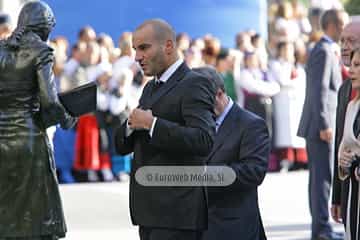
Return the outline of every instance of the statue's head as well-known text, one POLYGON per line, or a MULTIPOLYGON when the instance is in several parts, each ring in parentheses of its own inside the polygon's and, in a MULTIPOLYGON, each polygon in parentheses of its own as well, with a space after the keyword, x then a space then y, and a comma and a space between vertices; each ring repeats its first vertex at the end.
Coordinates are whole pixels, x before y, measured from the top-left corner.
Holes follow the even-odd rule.
POLYGON ((38 35, 43 41, 47 40, 52 29, 55 25, 56 21, 53 12, 49 6, 45 3, 41 1, 32 1, 25 4, 21 10, 18 20, 18 28, 24 28, 30 30, 38 35))

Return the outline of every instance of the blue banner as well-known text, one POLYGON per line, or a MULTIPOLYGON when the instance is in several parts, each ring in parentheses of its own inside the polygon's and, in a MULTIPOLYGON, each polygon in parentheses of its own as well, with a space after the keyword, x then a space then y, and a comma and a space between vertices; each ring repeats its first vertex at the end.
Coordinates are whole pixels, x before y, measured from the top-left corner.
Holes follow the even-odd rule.
POLYGON ((76 41, 78 32, 81 27, 85 25, 91 25, 99 33, 103 32, 111 35, 116 44, 121 33, 125 31, 133 31, 135 27, 147 19, 154 18, 162 18, 169 22, 174 28, 176 32, 186 32, 192 37, 200 37, 209 33, 219 38, 224 46, 229 47, 234 47, 234 40, 236 33, 243 30, 254 29, 266 38, 267 34, 267 7, 266 0, 178 0, 174 1, 166 0, 100 0, 45 0, 53 9, 57 19, 57 25, 54 30, 52 36, 61 35, 66 36, 72 44, 76 41))

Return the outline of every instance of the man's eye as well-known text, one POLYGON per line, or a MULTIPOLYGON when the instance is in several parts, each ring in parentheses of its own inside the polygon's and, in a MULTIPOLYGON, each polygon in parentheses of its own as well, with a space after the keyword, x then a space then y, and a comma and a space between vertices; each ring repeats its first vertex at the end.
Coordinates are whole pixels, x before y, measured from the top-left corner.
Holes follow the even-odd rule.
POLYGON ((151 46, 149 45, 142 45, 138 47, 140 50, 145 50, 149 48, 151 46))

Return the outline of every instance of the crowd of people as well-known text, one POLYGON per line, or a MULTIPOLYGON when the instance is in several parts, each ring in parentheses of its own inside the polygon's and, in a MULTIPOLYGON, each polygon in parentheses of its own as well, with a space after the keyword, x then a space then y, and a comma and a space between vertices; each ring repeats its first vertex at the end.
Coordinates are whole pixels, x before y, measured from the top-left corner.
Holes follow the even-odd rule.
MULTIPOLYGON (((304 140, 296 135, 305 96, 306 78, 304 69, 308 53, 321 36, 321 28, 318 23, 322 10, 318 8, 311 9, 308 16, 306 7, 295 1, 291 3, 285 2, 269 5, 269 38, 268 42, 253 30, 239 32, 235 37, 235 48, 227 48, 222 45, 220 40, 210 34, 193 40, 187 33, 179 33, 176 38, 178 53, 190 67, 212 66, 223 76, 228 94, 235 102, 265 119, 272 136, 272 153, 269 167, 270 171, 285 171, 308 167, 304 140)), ((57 163, 61 182, 70 182, 86 180, 91 181, 125 179, 130 167, 131 155, 125 157, 117 156, 113 149, 112 130, 128 117, 129 112, 137 106, 142 90, 149 78, 143 75, 139 66, 135 61, 131 32, 121 33, 117 46, 111 37, 104 33, 97 34, 92 27, 86 26, 78 32, 78 41, 71 46, 65 37, 59 36, 52 39, 51 44, 55 51, 55 64, 54 69, 59 91, 66 91, 90 81, 98 81, 98 110, 94 113, 80 118, 77 127, 72 131, 57 130, 54 135, 55 156, 57 163)))
MULTIPOLYGON (((228 93, 233 100, 245 108, 258 114, 266 120, 273 137, 273 150, 269 167, 270 171, 298 169, 307 167, 307 159, 304 140, 296 136, 296 131, 298 126, 305 95, 306 82, 304 67, 306 63, 308 53, 322 35, 319 19, 323 10, 319 7, 308 10, 297 1, 275 3, 269 6, 269 34, 267 43, 258 33, 252 30, 244 31, 237 34, 235 38, 235 48, 226 48, 222 46, 220 40, 210 34, 201 38, 193 39, 186 33, 179 33, 177 37, 177 49, 190 67, 213 66, 223 75, 228 93)), ((56 75, 59 91, 65 91, 90 81, 99 81, 99 91, 98 112, 92 126, 97 129, 99 137, 93 135, 94 139, 99 138, 100 142, 95 145, 88 145, 91 149, 89 155, 69 149, 62 149, 61 144, 56 144, 57 140, 64 141, 63 136, 69 136, 67 140, 79 147, 86 143, 73 140, 74 134, 58 132, 55 137, 55 144, 58 148, 56 156, 61 170, 64 162, 68 164, 73 161, 68 160, 73 154, 75 162, 71 166, 78 170, 89 170, 90 179, 99 179, 92 170, 102 170, 107 180, 112 179, 111 172, 107 171, 113 165, 119 165, 112 171, 116 174, 128 171, 128 167, 131 156, 125 157, 125 171, 120 165, 124 165, 122 157, 114 156, 111 146, 111 128, 126 118, 129 111, 137 106, 137 101, 145 84, 149 78, 143 77, 139 67, 134 59, 134 52, 132 48, 132 32, 122 33, 116 47, 112 38, 108 35, 103 33, 97 34, 93 28, 87 26, 79 31, 77 42, 70 47, 66 37, 59 36, 52 39, 51 44, 55 50, 56 62, 54 69, 56 75), (112 160, 119 161, 119 164, 112 164, 112 160), (102 158, 111 160, 92 160, 102 158)), ((67 181, 73 182, 69 171, 62 170, 67 181)), ((3 31, 10 35, 9 26, 3 31)))
MULTIPOLYGON (((216 37, 209 34, 193 40, 186 32, 175 35, 174 29, 165 21, 160 19, 147 20, 132 32, 122 32, 117 47, 109 34, 97 34, 91 26, 85 26, 79 32, 77 41, 70 49, 66 37, 56 37, 50 41, 51 48, 45 43, 56 21, 50 8, 42 2, 32 2, 25 5, 20 14, 17 28, 12 32, 7 26, 8 19, 0 16, 0 37, 6 39, 2 42, 0 55, 5 63, 16 53, 16 61, 24 64, 2 64, 4 71, 1 124, 1 153, 4 159, 25 162, 31 165, 20 169, 8 163, 2 170, 2 185, 13 184, 18 191, 7 188, 1 206, 7 206, 12 202, 8 196, 18 198, 18 192, 26 193, 26 183, 34 191, 33 196, 55 204, 56 214, 52 210, 33 212, 30 218, 55 217, 59 228, 51 231, 63 238, 65 232, 59 195, 56 184, 54 163, 47 135, 50 136, 60 182, 127 180, 130 172, 130 210, 133 223, 139 226, 140 239, 160 239, 175 235, 181 239, 217 239, 224 236, 233 239, 240 235, 248 239, 266 239, 257 203, 257 188, 262 182, 267 171, 286 171, 299 168, 309 168, 309 206, 312 219, 311 240, 333 240, 344 238, 333 231, 329 219, 328 202, 332 183, 333 193, 331 213, 335 221, 345 223, 346 240, 359 239, 359 212, 360 146, 359 141, 360 97, 360 22, 350 21, 348 14, 342 9, 323 10, 319 8, 310 9, 309 16, 298 1, 271 3, 269 14, 269 37, 267 42, 253 29, 236 34, 235 48, 225 48, 216 37), (231 185, 220 188, 186 186, 181 188, 159 186, 147 187, 134 180, 136 170, 148 165, 171 166, 201 165, 205 162, 209 165, 226 164, 236 173, 236 179, 231 185), (97 82, 97 111, 81 116, 78 121, 69 115, 54 93, 70 91, 89 82, 97 82), (52 195, 39 190, 50 187, 52 195), (31 182, 20 177, 30 175, 31 182), (223 221, 230 215, 232 220, 223 221), (36 18, 37 13, 44 18, 36 18)), ((30 225, 13 224, 10 230, 19 235, 20 228, 28 234, 33 230, 30 225)), ((0 209, 15 221, 15 215, 0 209)), ((18 211, 21 205, 15 205, 10 211, 18 211)), ((30 200, 25 208, 32 208, 30 200)), ((22 203, 28 197, 22 194, 22 203)), ((0 233, 9 231, 0 227, 0 233)))
MULTIPOLYGON (((321 36, 321 28, 318 23, 322 9, 311 9, 308 16, 305 8, 296 1, 292 3, 286 2, 271 5, 269 9, 269 38, 268 42, 253 30, 239 32, 235 38, 235 48, 225 48, 217 37, 210 34, 193 40, 187 33, 179 33, 176 40, 179 54, 191 68, 203 66, 212 66, 223 76, 227 92, 231 98, 241 106, 259 115, 265 119, 272 136, 272 153, 269 167, 270 171, 285 171, 301 168, 307 168, 307 158, 304 139, 297 137, 296 133, 305 96, 306 80, 304 68, 308 53, 321 36)), ((94 113, 80 118, 76 128, 71 131, 55 130, 54 137, 55 156, 59 172, 60 182, 91 181, 125 179, 130 167, 131 155, 124 157, 115 154, 112 139, 112 130, 127 118, 130 111, 136 107, 143 88, 149 78, 143 75, 139 66, 135 61, 131 32, 122 33, 116 46, 113 39, 105 33, 97 34, 91 26, 86 26, 78 32, 78 41, 71 46, 65 37, 59 36, 51 39, 51 45, 55 50, 55 62, 54 69, 59 91, 66 91, 90 81, 98 81, 98 110, 94 113)))

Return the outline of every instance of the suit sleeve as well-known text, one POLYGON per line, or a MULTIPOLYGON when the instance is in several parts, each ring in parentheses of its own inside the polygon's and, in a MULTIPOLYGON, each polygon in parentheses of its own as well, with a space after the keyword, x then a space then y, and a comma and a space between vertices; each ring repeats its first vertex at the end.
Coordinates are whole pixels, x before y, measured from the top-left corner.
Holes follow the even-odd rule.
POLYGON ((328 94, 330 82, 331 72, 331 57, 328 52, 324 49, 320 49, 317 53, 312 55, 313 61, 309 62, 311 71, 310 74, 312 80, 314 84, 314 88, 312 90, 312 95, 311 99, 319 99, 319 101, 314 101, 313 110, 314 113, 319 113, 320 117, 319 118, 319 131, 324 130, 330 127, 329 118, 329 112, 327 107, 328 99, 328 94))
POLYGON ((270 140, 267 127, 265 123, 262 119, 258 119, 252 122, 247 128, 246 126, 245 132, 241 140, 239 152, 238 157, 238 161, 229 165, 235 171, 236 175, 236 179, 235 183, 238 187, 243 188, 252 188, 256 187, 261 184, 265 176, 267 170, 268 164, 268 160, 270 152, 270 140))
POLYGON ((122 155, 126 155, 134 151, 134 142, 135 134, 137 133, 133 132, 131 135, 127 136, 126 132, 127 126, 127 121, 125 121, 122 125, 115 130, 114 139, 116 152, 122 155))
POLYGON ((187 89, 187 93, 182 97, 181 108, 182 115, 185 125, 181 125, 177 123, 161 118, 157 118, 150 144, 167 151, 178 152, 182 154, 188 154, 202 156, 207 156, 210 152, 213 144, 213 140, 215 129, 214 113, 213 113, 215 93, 215 88, 214 84, 205 78, 201 77, 193 78, 187 89))
MULTIPOLYGON (((126 155, 133 152, 134 150, 134 145, 136 137, 140 134, 144 134, 144 131, 137 130, 137 131, 134 130, 130 133, 127 125, 128 121, 127 119, 122 125, 115 130, 114 139, 116 152, 122 155, 126 155)), ((144 87, 141 97, 139 100, 139 105, 136 107, 140 107, 143 100, 144 96, 149 90, 150 82, 148 82, 144 87)))

